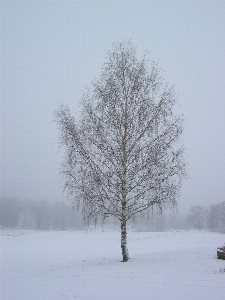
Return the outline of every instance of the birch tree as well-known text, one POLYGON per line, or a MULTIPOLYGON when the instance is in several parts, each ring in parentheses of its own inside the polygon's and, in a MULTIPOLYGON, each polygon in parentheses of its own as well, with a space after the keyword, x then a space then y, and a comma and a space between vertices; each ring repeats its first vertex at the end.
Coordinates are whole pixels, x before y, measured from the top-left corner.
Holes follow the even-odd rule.
POLYGON ((65 182, 65 188, 74 203, 81 206, 85 221, 88 222, 109 216, 113 216, 119 219, 121 226, 121 245, 123 261, 126 262, 129 258, 127 243, 127 221, 136 214, 151 207, 157 207, 160 211, 167 206, 172 207, 176 206, 182 179, 185 173, 185 163, 183 157, 183 148, 179 142, 183 128, 183 117, 174 115, 172 110, 176 101, 176 96, 173 86, 168 85, 162 77, 161 70, 154 62, 150 63, 146 54, 141 59, 137 58, 136 49, 131 42, 113 44, 112 50, 107 53, 106 60, 102 67, 100 78, 91 83, 89 90, 83 94, 81 116, 78 121, 72 116, 68 107, 62 103, 55 112, 56 121, 60 132, 59 143, 64 146, 65 152, 62 170, 65 182))

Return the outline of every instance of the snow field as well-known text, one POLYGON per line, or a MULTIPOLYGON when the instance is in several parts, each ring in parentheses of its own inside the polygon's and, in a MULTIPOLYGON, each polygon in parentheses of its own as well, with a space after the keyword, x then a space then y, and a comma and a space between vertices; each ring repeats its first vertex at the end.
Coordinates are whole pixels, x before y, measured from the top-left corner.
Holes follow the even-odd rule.
POLYGON ((128 247, 131 258, 126 264, 121 262, 122 256, 120 246, 120 231, 105 231, 95 230, 86 232, 66 231, 45 231, 1 230, 1 300, 57 300, 66 299, 109 300, 113 299, 134 300, 150 299, 155 300, 196 300, 225 299, 225 272, 221 272, 225 267, 225 261, 217 259, 216 252, 217 246, 223 245, 225 241, 224 235, 210 232, 186 231, 156 232, 128 232, 128 247))

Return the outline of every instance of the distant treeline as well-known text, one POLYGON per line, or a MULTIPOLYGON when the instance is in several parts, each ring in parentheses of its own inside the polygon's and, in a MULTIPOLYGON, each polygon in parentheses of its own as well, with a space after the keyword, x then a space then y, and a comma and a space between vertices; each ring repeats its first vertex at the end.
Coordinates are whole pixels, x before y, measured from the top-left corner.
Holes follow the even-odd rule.
POLYGON ((28 200, 20 200, 13 198, 0 197, 0 224, 2 228, 17 228, 26 229, 49 230, 47 229, 55 230, 78 229, 83 229, 82 217, 79 212, 71 207, 70 205, 63 202, 34 201, 28 200))
POLYGON ((202 206, 196 205, 197 206, 192 206, 189 212, 189 214, 187 218, 187 225, 200 230, 203 229, 208 229, 212 231, 222 232, 225 233, 225 201, 215 205, 211 205, 208 209, 202 206))
MULTIPOLYGON (((17 228, 26 229, 49 230, 64 230, 71 229, 80 230, 84 229, 83 219, 80 212, 75 209, 73 209, 69 203, 61 202, 36 201, 24 200, 19 200, 15 198, 10 198, 0 197, 0 224, 2 228, 17 228)), ((130 229, 138 231, 162 231, 174 229, 187 229, 194 228, 199 230, 204 229, 225 233, 225 200, 224 202, 213 205, 207 208, 197 205, 191 207, 189 213, 181 215, 172 213, 168 211, 162 214, 158 214, 151 210, 145 211, 135 216, 134 220, 129 220, 128 225, 130 229)), ((120 225, 117 219, 110 217, 107 218, 104 226, 109 229, 114 228, 118 229, 120 225)))
MULTIPOLYGON (((19 228, 24 229, 47 230, 51 230, 84 229, 83 219, 81 213, 75 209, 73 210, 69 203, 61 202, 36 201, 26 200, 19 200, 16 198, 8 198, 0 197, 0 224, 2 228, 19 228)), ((129 220, 128 225, 130 229, 140 231, 161 231, 169 229, 183 229, 185 226, 185 219, 177 215, 177 216, 165 214, 159 215, 149 210, 136 216, 133 220, 129 220)), ((108 229, 119 228, 121 224, 113 216, 105 219, 104 227, 108 229)), ((98 223, 97 226, 102 225, 102 223, 98 223)))
MULTIPOLYGON (((206 207, 198 205, 192 206, 188 212, 179 214, 177 211, 164 210, 161 214, 153 209, 145 210, 134 216, 134 218, 128 221, 127 225, 129 229, 136 231, 146 231, 144 232, 175 230, 186 230, 193 229, 203 230, 201 229, 208 230, 218 232, 225 233, 225 201, 220 203, 206 207)), ((104 226, 109 228, 119 228, 120 224, 116 218, 112 217, 107 218, 104 226)))
POLYGON ((180 215, 175 213, 174 215, 167 211, 160 215, 150 211, 145 211, 136 216, 132 226, 135 229, 139 231, 163 231, 173 229, 183 229, 187 230, 192 228, 200 230, 204 229, 217 232, 225 233, 225 201, 214 205, 212 205, 206 208, 202 206, 198 205, 192 206, 187 214, 180 215))

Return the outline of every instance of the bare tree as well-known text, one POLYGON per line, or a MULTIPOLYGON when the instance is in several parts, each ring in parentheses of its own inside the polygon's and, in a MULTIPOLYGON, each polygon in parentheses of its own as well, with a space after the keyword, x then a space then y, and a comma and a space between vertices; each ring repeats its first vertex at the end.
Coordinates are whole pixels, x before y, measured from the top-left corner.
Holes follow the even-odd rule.
POLYGON ((216 204, 217 205, 211 205, 209 208, 209 212, 207 217, 208 217, 207 221, 209 228, 213 231, 217 231, 224 232, 225 234, 225 200, 224 202, 216 204))
POLYGON ((126 224, 128 220, 138 213, 152 206, 156 206, 161 210, 165 205, 175 206, 185 171, 185 164, 183 158, 183 148, 178 144, 183 128, 183 116, 173 116, 172 109, 176 99, 173 87, 165 84, 158 66, 153 61, 148 73, 148 60, 146 54, 140 61, 136 57, 136 50, 130 41, 122 43, 114 44, 112 51, 107 53, 107 60, 103 66, 100 79, 93 82, 89 91, 83 95, 81 119, 77 121, 71 116, 69 108, 62 104, 55 113, 56 119, 60 133, 59 143, 65 147, 65 155, 61 173, 65 176, 65 187, 75 203, 82 206, 85 221, 95 220, 99 217, 113 216, 119 219, 121 223, 121 243, 123 262, 129 259, 127 244, 127 233, 126 224))
POLYGON ((200 230, 204 227, 206 221, 207 213, 207 209, 201 206, 198 205, 190 207, 190 211, 188 217, 188 222, 189 222, 196 228, 200 230))

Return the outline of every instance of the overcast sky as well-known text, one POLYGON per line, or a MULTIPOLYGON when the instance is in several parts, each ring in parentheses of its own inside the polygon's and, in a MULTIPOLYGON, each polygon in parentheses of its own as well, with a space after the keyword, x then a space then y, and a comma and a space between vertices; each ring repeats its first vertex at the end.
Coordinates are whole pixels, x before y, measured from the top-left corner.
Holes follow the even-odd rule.
POLYGON ((57 139, 58 135, 57 129, 53 121, 53 112, 61 101, 68 105, 75 116, 79 111, 79 103, 84 87, 89 85, 90 81, 99 76, 106 51, 111 49, 113 43, 131 38, 141 58, 147 48, 150 52, 150 57, 155 60, 164 71, 166 81, 174 85, 179 95, 179 110, 185 116, 185 129, 183 140, 187 155, 189 179, 184 182, 179 206, 181 210, 187 209, 191 206, 197 204, 206 206, 224 201, 225 189, 225 1, 93 1, 8 1, 1 0, 1 196, 14 196, 21 199, 60 200, 66 198, 62 191, 62 184, 59 174, 59 169, 63 154, 58 151, 57 139))

